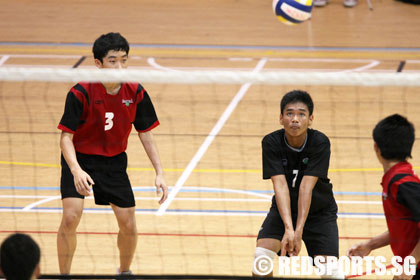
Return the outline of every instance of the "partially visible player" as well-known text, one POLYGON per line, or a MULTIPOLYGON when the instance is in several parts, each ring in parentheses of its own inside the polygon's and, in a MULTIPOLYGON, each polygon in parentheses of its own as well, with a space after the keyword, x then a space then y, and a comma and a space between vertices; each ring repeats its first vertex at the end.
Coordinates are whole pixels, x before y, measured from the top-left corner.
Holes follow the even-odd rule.
MULTIPOLYGON (((270 210, 258 234, 255 261, 262 255, 272 259, 278 255, 297 256, 301 249, 301 242, 304 240, 309 256, 333 256, 338 257, 337 205, 333 196, 332 185, 328 178, 328 172, 330 157, 330 143, 328 137, 319 131, 309 128, 313 120, 313 102, 311 97, 306 91, 294 90, 284 95, 281 101, 280 123, 284 128, 266 135, 262 141, 263 179, 271 179, 275 193, 270 210)), ((333 274, 328 276, 336 279, 345 277, 333 268, 333 274)), ((253 275, 258 277, 259 273, 254 263, 253 275)))
MULTIPOLYGON (((117 83, 81 82, 74 86, 67 95, 64 113, 58 127, 62 132, 60 143, 62 154, 61 162, 62 166, 61 187, 63 210, 62 221, 58 232, 57 243, 60 274, 69 274, 76 245, 76 230, 82 214, 84 205, 84 197, 90 195, 92 187, 96 205, 111 205, 117 220, 119 228, 118 239, 118 246, 120 254, 120 261, 119 274, 130 274, 130 267, 137 243, 137 232, 135 214, 135 203, 134 196, 126 170, 127 166, 127 156, 125 152, 128 140, 133 124, 138 133, 139 138, 155 170, 156 176, 155 183, 158 195, 163 191, 161 199, 158 203, 163 203, 167 197, 167 188, 163 175, 160 159, 151 130, 160 124, 149 95, 139 83, 117 83)), ((127 67, 129 46, 125 38, 118 33, 110 33, 100 36, 93 44, 94 64, 99 68, 119 69, 127 67)))
POLYGON ((379 161, 383 165, 384 174, 382 180, 382 199, 388 230, 382 234, 375 237, 365 242, 354 245, 347 252, 347 256, 367 256, 372 250, 390 245, 394 255, 404 258, 407 256, 413 256, 417 264, 416 276, 403 275, 394 277, 394 279, 420 279, 420 271, 419 267, 420 259, 420 180, 413 170, 411 164, 407 162, 407 158, 411 158, 411 153, 415 138, 414 126, 404 117, 394 114, 380 121, 373 130, 374 149, 379 161))
POLYGON ((41 257, 40 249, 37 243, 28 235, 20 233, 15 233, 6 238, 1 245, 0 252, 0 278, 2 273, 7 280, 30 280, 37 279, 40 275, 40 255, 41 257))

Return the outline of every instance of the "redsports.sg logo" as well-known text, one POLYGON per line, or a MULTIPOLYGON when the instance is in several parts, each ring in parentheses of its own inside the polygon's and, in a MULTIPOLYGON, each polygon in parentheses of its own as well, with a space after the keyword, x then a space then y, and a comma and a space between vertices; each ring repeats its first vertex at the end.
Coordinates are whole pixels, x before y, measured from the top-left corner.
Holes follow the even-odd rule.
MULTIPOLYGON (((381 256, 351 257, 343 256, 339 258, 318 256, 314 258, 307 256, 300 256, 296 257, 279 257, 278 275, 308 276, 315 274, 319 276, 325 275, 334 276, 338 272, 343 275, 370 275, 374 274, 380 276, 389 275, 398 276, 403 274, 408 275, 415 275, 416 269, 416 265, 415 258, 411 256, 404 258, 397 256, 392 257, 391 262, 392 268, 388 270, 386 264, 388 263, 385 257, 381 256)), ((273 272, 274 265, 272 259, 266 256, 260 256, 254 260, 254 271, 261 276, 267 275, 273 272)))

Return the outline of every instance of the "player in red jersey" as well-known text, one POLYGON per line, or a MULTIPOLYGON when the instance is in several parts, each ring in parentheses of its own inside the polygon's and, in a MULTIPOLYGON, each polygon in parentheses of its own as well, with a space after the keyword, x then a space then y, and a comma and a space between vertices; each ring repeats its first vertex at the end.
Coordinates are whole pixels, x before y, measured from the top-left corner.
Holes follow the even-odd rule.
POLYGON ((420 256, 420 180, 413 170, 411 164, 406 161, 411 155, 412 147, 415 139, 414 126, 405 118, 397 114, 394 114, 384 119, 378 123, 373 131, 374 149, 379 160, 383 167, 384 173, 382 180, 382 198, 385 215, 387 223, 388 231, 365 242, 354 245, 347 252, 347 256, 367 256, 372 250, 389 245, 390 245, 394 255, 403 258, 410 256, 414 256, 417 266, 417 270, 415 275, 406 275, 404 274, 394 277, 394 279, 420 279, 420 272, 419 268, 420 256))
MULTIPOLYGON (((61 163, 62 167, 61 186, 63 213, 57 239, 58 257, 61 274, 69 274, 76 245, 76 230, 82 214, 84 205, 84 197, 91 194, 92 188, 96 204, 103 205, 111 205, 119 225, 118 246, 120 253, 120 266, 118 270, 121 274, 130 274, 130 267, 137 243, 137 232, 135 214, 135 199, 126 170, 127 166, 127 156, 125 152, 133 123, 141 142, 156 172, 155 183, 158 195, 162 189, 162 196, 159 203, 166 201, 168 191, 164 178, 159 156, 151 130, 159 124, 152 102, 144 88, 138 83, 95 83, 83 82, 74 86, 67 95, 64 113, 58 127, 62 132, 60 143, 62 152, 61 163)), ((99 68, 121 69, 127 67, 129 48, 128 41, 118 33, 109 33, 98 37, 93 46, 93 50, 95 65, 99 68)))

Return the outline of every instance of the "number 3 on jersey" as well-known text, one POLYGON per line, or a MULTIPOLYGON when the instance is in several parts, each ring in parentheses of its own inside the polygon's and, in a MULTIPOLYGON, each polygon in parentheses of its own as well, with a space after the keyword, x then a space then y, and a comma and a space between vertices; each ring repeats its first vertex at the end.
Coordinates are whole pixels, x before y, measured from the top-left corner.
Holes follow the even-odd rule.
POLYGON ((114 117, 114 113, 112 112, 106 112, 105 115, 105 131, 110 130, 113 126, 113 121, 112 121, 114 117))

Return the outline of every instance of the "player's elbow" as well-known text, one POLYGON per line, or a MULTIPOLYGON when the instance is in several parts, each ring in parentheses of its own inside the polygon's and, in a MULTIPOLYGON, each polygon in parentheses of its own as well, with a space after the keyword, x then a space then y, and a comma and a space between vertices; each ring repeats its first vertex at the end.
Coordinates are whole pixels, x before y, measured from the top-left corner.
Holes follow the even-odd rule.
POLYGON ((64 150, 67 145, 72 143, 73 138, 73 134, 71 133, 66 132, 62 132, 60 140, 60 146, 61 150, 64 150))

